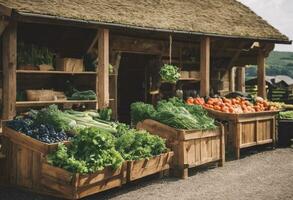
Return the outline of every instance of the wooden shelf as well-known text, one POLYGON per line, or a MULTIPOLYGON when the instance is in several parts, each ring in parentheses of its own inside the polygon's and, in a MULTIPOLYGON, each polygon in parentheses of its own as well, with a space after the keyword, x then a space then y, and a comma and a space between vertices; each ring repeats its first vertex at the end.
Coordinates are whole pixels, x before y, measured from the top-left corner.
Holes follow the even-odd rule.
POLYGON ((98 101, 96 100, 58 100, 56 101, 17 101, 16 103, 16 107, 20 108, 21 107, 29 107, 44 106, 52 104, 80 104, 95 103, 98 101))
POLYGON ((17 73, 22 74, 61 74, 78 75, 95 75, 98 73, 96 72, 91 71, 79 72, 74 72, 58 71, 46 71, 30 70, 16 70, 17 73))
POLYGON ((180 78, 179 81, 200 81, 200 79, 194 78, 180 78))

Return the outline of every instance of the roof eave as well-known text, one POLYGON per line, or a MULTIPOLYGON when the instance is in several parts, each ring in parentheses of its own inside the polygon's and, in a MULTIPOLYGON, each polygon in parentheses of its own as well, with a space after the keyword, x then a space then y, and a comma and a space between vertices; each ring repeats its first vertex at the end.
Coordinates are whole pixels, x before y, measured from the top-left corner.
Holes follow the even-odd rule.
POLYGON ((126 28, 138 30, 153 31, 171 33, 181 34, 185 34, 201 36, 205 36, 216 37, 236 39, 245 39, 257 41, 268 42, 279 44, 292 44, 292 40, 273 39, 267 38, 260 38, 245 36, 241 36, 225 35, 213 33, 207 33, 187 31, 174 30, 158 28, 148 27, 143 27, 132 25, 120 24, 116 23, 102 22, 87 20, 75 19, 63 17, 47 15, 31 13, 23 12, 19 12, 15 10, 11 10, 13 11, 11 17, 16 20, 19 21, 31 21, 32 23, 32 19, 38 19, 44 22, 44 24, 46 20, 60 21, 58 22, 64 23, 64 26, 67 22, 71 22, 80 26, 85 26, 93 28, 97 28, 103 26, 103 27, 116 28, 126 28))

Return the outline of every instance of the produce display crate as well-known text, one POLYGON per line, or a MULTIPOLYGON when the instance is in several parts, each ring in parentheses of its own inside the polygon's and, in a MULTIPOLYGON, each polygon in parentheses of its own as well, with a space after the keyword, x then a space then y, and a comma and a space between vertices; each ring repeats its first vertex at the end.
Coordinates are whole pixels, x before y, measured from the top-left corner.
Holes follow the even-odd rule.
POLYGON ((222 122, 227 122, 228 124, 227 135, 227 139, 226 143, 228 149, 233 147, 234 152, 237 159, 241 158, 240 157, 240 149, 260 145, 267 144, 271 144, 275 147, 276 139, 276 117, 279 111, 267 111, 251 113, 235 114, 229 113, 225 113, 208 109, 207 110, 210 116, 222 122))
POLYGON ((174 153, 171 151, 166 153, 147 159, 140 160, 134 161, 128 161, 127 174, 127 181, 133 181, 144 177, 150 175, 158 173, 162 173, 169 170, 172 160, 174 153))
POLYGON ((42 193, 61 198, 70 199, 78 199, 94 194, 113 188, 122 186, 122 184, 126 183, 127 164, 126 162, 119 168, 115 170, 107 166, 105 169, 92 174, 87 174, 71 173, 63 169, 49 165, 44 161, 41 167, 41 181, 42 187, 47 190, 42 192, 42 193))
MULTIPOLYGON (((41 190, 40 185, 41 169, 42 163, 42 159, 51 152, 57 149, 58 145, 57 143, 53 144, 47 144, 40 141, 34 139, 22 133, 16 131, 8 127, 3 123, 3 133, 4 137, 3 150, 6 157, 4 170, 7 175, 8 184, 14 185, 16 186, 35 191, 41 190)), ((62 142, 66 144, 70 142, 68 142, 62 142)))
POLYGON ((291 145, 291 141, 293 138, 293 120, 285 119, 282 119, 278 120, 278 146, 283 147, 287 147, 291 145))
POLYGON ((178 176, 182 178, 188 178, 188 168, 193 168, 205 164, 214 162, 218 162, 218 164, 222 167, 225 160, 225 150, 224 135, 223 126, 219 125, 215 130, 206 131, 188 130, 179 130, 168 126, 153 120, 148 119, 137 124, 137 128, 146 130, 152 134, 157 135, 165 139, 166 139, 167 145, 170 148, 174 151, 174 155, 172 167, 178 176))

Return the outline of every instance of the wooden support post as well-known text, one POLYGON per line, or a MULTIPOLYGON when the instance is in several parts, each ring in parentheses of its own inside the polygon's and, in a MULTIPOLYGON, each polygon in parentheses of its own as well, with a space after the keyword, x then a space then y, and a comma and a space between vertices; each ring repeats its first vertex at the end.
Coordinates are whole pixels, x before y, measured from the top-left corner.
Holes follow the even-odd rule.
POLYGON ((266 77, 265 68, 265 56, 263 51, 261 50, 259 50, 259 52, 257 60, 258 66, 257 70, 258 92, 258 96, 265 98, 266 98, 266 86, 265 75, 266 77))
POLYGON ((98 81, 97 79, 98 85, 98 107, 99 109, 104 108, 109 106, 109 30, 107 29, 99 29, 98 48, 98 70, 97 68, 98 76, 98 81))
POLYGON ((236 72, 236 91, 245 92, 245 67, 237 67, 236 72))
POLYGON ((0 18, 0 37, 8 25, 10 23, 7 21, 2 19, 2 21, 0 18))
POLYGON ((3 61, 3 113, 2 118, 5 120, 11 119, 15 116, 16 112, 15 110, 16 106, 16 75, 17 53, 17 23, 13 21, 9 23, 9 24, 6 28, 3 34, 3 45, 2 47, 3 61))
POLYGON ((209 96, 210 90, 210 38, 208 37, 204 37, 201 39, 200 52, 200 74, 201 78, 200 85, 200 96, 209 96))
POLYGON ((229 90, 230 92, 234 92, 235 90, 235 68, 233 67, 229 69, 229 90))

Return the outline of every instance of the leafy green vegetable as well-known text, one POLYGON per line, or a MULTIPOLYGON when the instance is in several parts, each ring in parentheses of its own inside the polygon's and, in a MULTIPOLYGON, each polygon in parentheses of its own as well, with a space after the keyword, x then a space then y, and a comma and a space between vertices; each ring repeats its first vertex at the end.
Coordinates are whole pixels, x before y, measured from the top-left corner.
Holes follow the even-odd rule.
POLYGON ((117 139, 116 144, 116 149, 121 153, 122 157, 126 160, 137 160, 145 158, 149 158, 166 152, 167 150, 166 146, 165 145, 165 140, 164 140, 158 136, 152 135, 145 131, 137 131, 133 129, 132 129, 127 132, 117 139))
POLYGON ((156 111, 153 105, 142 103, 144 102, 136 102, 131 104, 131 116, 132 122, 133 124, 137 124, 139 122, 144 120, 145 119, 153 119, 155 114, 156 114, 156 111))
POLYGON ((171 65, 169 65, 165 64, 160 70, 159 74, 160 74, 162 80, 166 82, 174 84, 178 81, 180 77, 180 73, 178 71, 178 67, 171 65))
POLYGON ((114 136, 118 138, 119 137, 123 135, 129 131, 130 130, 130 126, 126 124, 122 123, 118 123, 117 121, 117 125, 116 128, 117 132, 114 136))
POLYGON ((194 105, 195 106, 186 105, 183 101, 179 99, 174 97, 167 101, 165 100, 159 101, 156 110, 151 105, 145 104, 141 102, 135 103, 131 105, 131 111, 132 121, 135 123, 142 121, 146 119, 152 119, 178 129, 191 129, 206 130, 213 129, 216 127, 213 119, 208 116, 206 111, 202 107, 194 105), (153 109, 149 109, 150 106, 153 109))
POLYGON ((68 131, 72 129, 76 124, 76 122, 75 121, 68 118, 66 116, 62 111, 60 111, 56 105, 50 105, 50 106, 39 111, 37 114, 35 121, 34 120, 35 125, 45 124, 49 124, 51 125, 59 131, 63 130, 64 131, 68 131))
POLYGON ((100 115, 100 119, 108 121, 110 121, 112 117, 112 110, 109 108, 103 108, 105 109, 101 109, 99 113, 100 115))
POLYGON ((34 117, 34 121, 35 125, 45 124, 49 124, 53 126, 56 130, 60 131, 62 130, 68 132, 72 131, 76 129, 90 127, 94 127, 99 128, 105 131, 107 131, 115 135, 117 131, 115 127, 116 125, 115 123, 111 123, 97 118, 101 117, 100 116, 99 113, 92 111, 79 112, 79 111, 68 110, 63 112, 55 105, 51 105, 48 107, 43 109, 36 113, 34 117))
POLYGON ((96 98, 96 93, 92 90, 88 90, 84 91, 77 91, 73 93, 69 98, 68 96, 68 99, 73 100, 96 100, 97 96, 96 98))
POLYGON ((99 170, 101 170, 108 166, 112 167, 115 169, 121 166, 124 160, 119 152, 115 150, 115 137, 110 133, 103 130, 96 128, 92 127, 83 129, 72 139, 72 143, 68 148, 62 144, 60 144, 56 152, 48 155, 47 159, 49 163, 55 166, 60 167, 67 170, 71 172, 86 173, 93 173, 99 170))
POLYGON ((279 115, 280 119, 293 119, 293 111, 283 111, 285 112, 280 112, 279 115))

